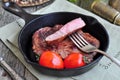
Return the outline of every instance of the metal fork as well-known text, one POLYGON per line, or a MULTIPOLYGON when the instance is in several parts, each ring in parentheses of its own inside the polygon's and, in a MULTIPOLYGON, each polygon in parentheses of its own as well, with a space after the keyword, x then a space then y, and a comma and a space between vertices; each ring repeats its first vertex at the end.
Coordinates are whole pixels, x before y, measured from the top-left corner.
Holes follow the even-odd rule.
POLYGON ((120 61, 114 57, 111 56, 104 52, 105 51, 100 50, 94 46, 92 45, 82 37, 80 33, 76 32, 74 33, 72 33, 69 37, 78 48, 82 51, 88 53, 93 52, 97 52, 102 54, 108 58, 113 62, 119 66, 120 68, 120 61))

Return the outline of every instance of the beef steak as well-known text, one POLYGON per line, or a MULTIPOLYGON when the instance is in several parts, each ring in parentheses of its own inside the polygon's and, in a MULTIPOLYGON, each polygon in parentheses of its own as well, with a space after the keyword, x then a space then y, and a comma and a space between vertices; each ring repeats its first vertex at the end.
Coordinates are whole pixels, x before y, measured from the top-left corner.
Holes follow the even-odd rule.
MULTIPOLYGON (((86 56, 90 63, 93 59, 93 57, 97 54, 95 53, 87 54, 79 50, 75 45, 69 38, 70 37, 65 37, 64 40, 60 41, 62 42, 57 42, 53 44, 48 44, 45 39, 46 39, 46 37, 54 33, 60 29, 63 25, 55 25, 55 26, 51 28, 52 27, 48 27, 42 28, 36 31, 33 35, 32 40, 33 40, 32 42, 33 46, 32 48, 35 53, 40 56, 42 53, 43 52, 47 50, 49 50, 57 53, 61 55, 63 59, 67 57, 70 53, 77 52, 81 53, 85 56, 86 56)), ((88 42, 92 44, 98 48, 100 44, 98 40, 94 37, 88 33, 83 32, 80 28, 78 31, 88 42)))

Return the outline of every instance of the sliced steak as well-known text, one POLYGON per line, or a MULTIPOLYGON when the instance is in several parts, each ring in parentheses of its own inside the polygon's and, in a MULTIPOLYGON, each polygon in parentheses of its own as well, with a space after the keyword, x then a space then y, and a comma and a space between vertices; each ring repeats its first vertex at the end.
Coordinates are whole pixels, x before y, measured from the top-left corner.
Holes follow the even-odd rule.
MULTIPOLYGON (((85 56, 86 56, 90 63, 93 59, 93 57, 97 54, 95 53, 87 54, 79 50, 74 44, 68 37, 65 37, 64 40, 61 41, 61 42, 54 44, 48 44, 45 39, 46 39, 46 37, 50 35, 59 30, 61 30, 59 29, 63 26, 61 25, 55 25, 53 28, 49 27, 42 28, 35 32, 32 38, 33 38, 33 51, 38 55, 39 55, 43 52, 47 50, 49 50, 57 53, 61 55, 63 59, 67 57, 70 53, 77 52, 81 53, 85 56)), ((94 37, 88 33, 84 33, 81 29, 79 30, 78 30, 81 35, 89 42, 94 45, 94 46, 99 47, 100 44, 98 40, 94 37)))
POLYGON ((40 55, 44 50, 45 52, 45 50, 50 48, 48 44, 46 43, 45 38, 50 35, 52 34, 61 28, 63 25, 55 25, 53 28, 49 27, 41 28, 34 33, 32 37, 32 41, 33 47, 32 48, 34 52, 38 55, 40 55))
POLYGON ((46 28, 42 28, 36 31, 32 37, 32 41, 33 47, 32 48, 36 54, 40 55, 44 50, 46 50, 47 47, 45 46, 47 45, 44 38, 45 38, 46 33, 52 29, 49 27, 44 27, 46 28))
POLYGON ((85 26, 85 22, 80 18, 76 18, 78 19, 75 19, 69 22, 62 27, 62 28, 51 35, 50 35, 45 39, 48 43, 52 43, 53 41, 53 43, 57 41, 58 42, 62 41, 65 37, 73 32, 74 32, 79 29, 85 26))

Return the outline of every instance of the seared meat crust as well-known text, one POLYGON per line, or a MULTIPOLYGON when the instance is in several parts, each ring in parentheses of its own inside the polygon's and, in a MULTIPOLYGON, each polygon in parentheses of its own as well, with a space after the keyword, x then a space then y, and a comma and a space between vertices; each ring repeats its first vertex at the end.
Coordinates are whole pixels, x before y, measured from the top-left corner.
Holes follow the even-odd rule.
MULTIPOLYGON (((81 53, 88 58, 89 61, 92 61, 94 56, 97 54, 95 52, 90 54, 87 54, 79 50, 69 38, 67 36, 65 39, 58 43, 56 40, 54 43, 48 44, 45 40, 46 37, 52 34, 61 28, 63 25, 55 25, 53 28, 49 27, 42 28, 36 31, 33 36, 32 38, 33 38, 32 40, 33 46, 32 48, 34 52, 38 55, 39 55, 43 54, 41 53, 47 50, 50 50, 57 53, 61 55, 63 59, 67 57, 70 53, 75 52, 79 52, 81 53)), ((88 33, 83 32, 81 29, 77 31, 90 43, 98 48, 100 45, 99 41, 94 37, 88 33)))

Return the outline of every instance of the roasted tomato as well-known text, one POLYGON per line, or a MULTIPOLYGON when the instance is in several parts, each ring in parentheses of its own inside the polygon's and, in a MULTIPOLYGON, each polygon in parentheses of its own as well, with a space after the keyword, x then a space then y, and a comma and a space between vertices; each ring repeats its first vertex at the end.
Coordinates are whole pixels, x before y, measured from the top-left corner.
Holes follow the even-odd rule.
POLYGON ((44 51, 40 57, 39 62, 39 64, 45 67, 57 69, 63 69, 64 68, 64 64, 62 59, 60 55, 51 51, 45 51, 45 53, 44 51))
POLYGON ((79 53, 72 53, 66 57, 64 61, 64 64, 65 68, 70 68, 68 69, 72 68, 75 68, 80 67, 85 65, 85 62, 83 60, 83 55, 79 53))

